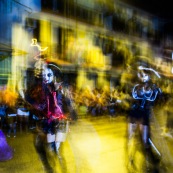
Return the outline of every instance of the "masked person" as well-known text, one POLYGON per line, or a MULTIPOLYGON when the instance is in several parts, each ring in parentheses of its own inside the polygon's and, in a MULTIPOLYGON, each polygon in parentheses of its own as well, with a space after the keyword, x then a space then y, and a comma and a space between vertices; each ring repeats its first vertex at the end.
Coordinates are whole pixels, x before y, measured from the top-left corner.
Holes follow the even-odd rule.
POLYGON ((140 130, 140 134, 145 151, 147 159, 150 154, 152 154, 151 151, 151 146, 152 142, 150 138, 150 118, 152 115, 152 108, 156 100, 161 93, 161 89, 154 83, 152 82, 150 74, 153 73, 155 74, 157 78, 161 78, 157 72, 150 68, 142 67, 144 66, 139 66, 137 75, 139 80, 139 83, 135 84, 132 90, 132 98, 133 100, 130 112, 129 113, 128 135, 128 141, 130 141, 135 134, 136 130, 138 129, 140 130))
POLYGON ((47 104, 47 112, 46 116, 47 120, 45 130, 46 128, 48 146, 50 150, 55 150, 60 158, 59 149, 61 142, 64 142, 66 137, 66 133, 68 129, 67 118, 68 117, 64 116, 63 107, 64 92, 62 87, 62 83, 57 83, 55 78, 56 76, 54 75, 61 75, 56 73, 59 73, 59 71, 57 71, 57 66, 53 64, 48 64, 43 70, 42 75, 43 73, 43 85, 44 85, 47 104))
POLYGON ((56 64, 52 63, 47 63, 42 62, 40 67, 35 69, 35 81, 30 89, 27 93, 25 97, 25 100, 34 108, 31 108, 31 112, 40 122, 38 126, 39 130, 41 130, 46 136, 46 141, 48 146, 48 150, 52 152, 55 151, 58 157, 61 158, 59 151, 59 150, 61 143, 65 141, 69 126, 68 123, 68 119, 66 115, 65 117, 64 108, 63 110, 64 105, 68 99, 68 95, 64 93, 67 89, 64 89, 63 82, 61 81, 62 79, 62 75, 61 71, 56 64), (56 81, 59 80, 58 82, 56 81))

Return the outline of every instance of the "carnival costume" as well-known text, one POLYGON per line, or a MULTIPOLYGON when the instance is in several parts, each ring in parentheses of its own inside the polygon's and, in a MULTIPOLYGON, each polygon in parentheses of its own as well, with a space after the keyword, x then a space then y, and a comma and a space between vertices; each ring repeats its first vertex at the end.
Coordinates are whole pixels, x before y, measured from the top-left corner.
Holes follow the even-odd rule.
MULTIPOLYGON (((139 127, 142 142, 144 147, 144 151, 146 155, 146 160, 149 160, 150 157, 154 163, 157 159, 160 158, 161 154, 160 153, 154 144, 151 139, 150 130, 150 120, 151 116, 155 116, 152 113, 152 108, 154 104, 154 103, 162 93, 160 88, 155 84, 151 81, 150 74, 151 72, 155 74, 159 79, 161 77, 160 76, 156 71, 151 68, 147 68, 139 65, 138 70, 139 70, 137 75, 140 80, 139 84, 135 84, 132 90, 132 95, 133 101, 130 112, 129 113, 129 124, 128 128, 129 138, 129 145, 131 145, 130 143, 130 139, 132 139, 135 134, 137 127, 139 127), (157 154, 156 158, 151 149, 152 148, 153 148, 157 154)), ((130 156, 131 158, 131 153, 130 156)))
POLYGON ((54 151, 54 149, 57 154, 59 154, 59 149, 61 142, 65 141, 68 130, 68 120, 66 116, 64 114, 63 108, 64 96, 65 98, 64 93, 62 85, 62 82, 59 82, 59 83, 55 81, 56 76, 55 75, 55 70, 59 70, 59 68, 54 64, 47 63, 43 63, 42 65, 42 69, 41 69, 38 74, 38 69, 36 69, 37 73, 35 85, 34 84, 28 93, 27 93, 26 97, 26 101, 33 107, 32 112, 34 115, 35 119, 39 121, 40 122, 39 127, 42 132, 46 135, 47 145, 48 143, 48 148, 50 151, 54 151))

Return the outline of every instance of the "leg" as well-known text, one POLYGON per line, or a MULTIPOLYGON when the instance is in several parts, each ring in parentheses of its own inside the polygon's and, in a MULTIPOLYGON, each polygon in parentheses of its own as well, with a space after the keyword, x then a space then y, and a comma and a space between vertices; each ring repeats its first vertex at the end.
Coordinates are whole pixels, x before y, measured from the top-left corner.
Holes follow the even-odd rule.
POLYGON ((62 143, 58 142, 55 142, 55 149, 57 153, 59 152, 60 144, 62 143))
POLYGON ((55 147, 56 153, 59 159, 61 159, 61 156, 59 150, 61 143, 62 142, 57 142, 56 140, 55 145, 55 147))
POLYGON ((142 134, 142 140, 145 148, 149 147, 148 146, 149 133, 149 129, 148 125, 140 125, 140 130, 142 134))
POLYGON ((16 123, 14 121, 13 126, 13 134, 15 138, 16 136, 16 123))
POLYGON ((128 132, 127 147, 127 162, 128 170, 132 170, 135 169, 134 160, 135 150, 134 146, 135 148, 135 140, 134 136, 135 138, 135 133, 137 128, 137 124, 133 123, 129 123, 128 126, 128 132))
POLYGON ((30 116, 26 115, 24 117, 24 124, 25 132, 28 132, 28 127, 29 129, 28 125, 29 127, 29 117, 30 116))
POLYGON ((136 127, 137 129, 137 124, 135 123, 129 123, 128 126, 128 140, 129 140, 135 135, 136 127))
POLYGON ((12 124, 9 124, 7 137, 10 137, 12 128, 12 124))
POLYGON ((53 152, 55 149, 55 145, 54 147, 55 143, 55 134, 48 133, 47 136, 47 137, 48 151, 53 152))
POLYGON ((38 132, 35 137, 35 145, 36 151, 37 151, 42 163, 43 163, 44 168, 46 171, 47 172, 53 173, 54 171, 53 172, 53 167, 51 166, 49 161, 50 159, 49 155, 47 155, 47 146, 44 145, 48 142, 46 140, 46 136, 41 130, 39 131, 38 132))
POLYGON ((23 119, 23 115, 17 115, 18 122, 19 126, 19 130, 21 134, 22 133, 23 119))
POLYGON ((149 127, 148 125, 141 125, 141 127, 140 127, 142 130, 142 139, 144 147, 144 151, 146 159, 146 167, 147 171, 154 170, 157 165, 159 161, 155 154, 154 155, 153 148, 156 151, 158 151, 156 147, 155 149, 155 145, 153 143, 150 138, 149 127))

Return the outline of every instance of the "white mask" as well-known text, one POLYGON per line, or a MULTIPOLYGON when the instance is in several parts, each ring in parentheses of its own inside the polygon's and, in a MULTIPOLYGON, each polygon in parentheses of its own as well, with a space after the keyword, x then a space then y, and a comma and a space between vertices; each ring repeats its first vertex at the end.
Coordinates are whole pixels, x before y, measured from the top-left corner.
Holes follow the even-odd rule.
POLYGON ((54 78, 54 76, 53 72, 50 68, 46 68, 44 69, 42 75, 43 73, 43 82, 47 84, 52 82, 54 78))
POLYGON ((150 79, 149 75, 143 72, 142 73, 138 73, 138 77, 140 78, 143 83, 144 81, 144 83, 149 81, 150 79))

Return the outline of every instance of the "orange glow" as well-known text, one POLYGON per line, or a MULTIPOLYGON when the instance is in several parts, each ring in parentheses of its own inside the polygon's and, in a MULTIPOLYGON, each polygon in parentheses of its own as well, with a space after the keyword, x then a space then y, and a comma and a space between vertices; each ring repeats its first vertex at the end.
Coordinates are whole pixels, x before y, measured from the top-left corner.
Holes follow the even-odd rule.
POLYGON ((0 95, 1 99, 0 102, 5 104, 9 106, 15 106, 17 98, 18 98, 18 95, 14 92, 13 92, 8 89, 4 89, 6 90, 0 90, 0 95))

